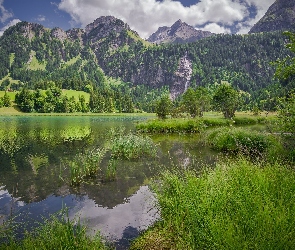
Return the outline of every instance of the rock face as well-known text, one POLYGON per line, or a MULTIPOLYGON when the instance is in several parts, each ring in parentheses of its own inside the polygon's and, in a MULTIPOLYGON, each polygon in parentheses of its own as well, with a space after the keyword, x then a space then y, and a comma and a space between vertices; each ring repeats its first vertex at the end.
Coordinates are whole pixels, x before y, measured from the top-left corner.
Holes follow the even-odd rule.
POLYGON ((208 37, 214 35, 214 34, 208 31, 206 31, 196 30, 195 28, 180 20, 176 21, 171 27, 166 27, 168 26, 161 27, 146 40, 153 43, 161 44, 159 43, 183 43, 194 42, 200 39, 208 37))
POLYGON ((276 0, 273 5, 270 6, 270 7, 262 19, 256 24, 255 24, 249 32, 250 33, 268 32, 275 31, 282 31, 286 30, 291 31, 295 31, 295 1, 293 0, 276 0))
POLYGON ((86 26, 85 31, 86 36, 93 41, 102 39, 106 37, 113 36, 120 33, 124 30, 131 30, 128 24, 124 23, 123 21, 112 16, 103 16, 98 18, 97 18, 94 22, 86 26))

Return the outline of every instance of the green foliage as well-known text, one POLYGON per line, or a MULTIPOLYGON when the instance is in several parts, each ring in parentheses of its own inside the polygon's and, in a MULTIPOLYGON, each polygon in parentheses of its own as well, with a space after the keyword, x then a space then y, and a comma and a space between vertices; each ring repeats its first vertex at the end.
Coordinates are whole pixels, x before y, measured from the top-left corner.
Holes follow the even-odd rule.
POLYGON ((216 110, 221 111, 226 119, 228 119, 234 117, 235 113, 235 112, 239 106, 240 102, 240 97, 239 92, 234 89, 233 87, 226 83, 223 83, 218 86, 215 93, 214 94, 213 99, 213 103, 216 109, 216 110))
POLYGON ((78 154, 75 158, 67 163, 68 166, 70 171, 70 181, 71 185, 76 186, 81 184, 85 179, 87 177, 95 176, 100 168, 100 166, 99 165, 105 155, 106 150, 104 149, 95 149, 97 150, 86 151, 88 152, 78 154))
POLYGON ((111 150, 113 158, 134 159, 138 159, 142 157, 156 157, 157 151, 156 145, 155 145, 150 137, 140 135, 136 135, 129 133, 131 134, 125 135, 121 135, 117 137, 115 137, 112 141, 111 150))
POLYGON ((137 130, 142 133, 198 133, 204 129, 205 127, 203 120, 199 119, 169 119, 165 120, 152 120, 145 122, 136 124, 136 128, 137 130))
MULTIPOLYGON (((281 60, 277 60, 277 69, 275 74, 279 79, 283 79, 284 80, 289 79, 295 76, 295 59, 294 54, 293 55, 292 53, 292 57, 289 56, 281 60)), ((287 32, 283 33, 288 37, 289 41, 289 42, 286 46, 291 52, 295 54, 295 33, 287 32)))
POLYGON ((207 89, 203 87, 199 87, 196 89, 188 88, 186 92, 183 94, 182 98, 182 102, 185 107, 186 110, 193 118, 197 116, 197 115, 201 117, 203 116, 203 113, 209 109, 211 103, 211 99, 209 93, 207 89))
POLYGON ((2 106, 5 107, 10 107, 11 105, 11 101, 10 97, 6 91, 5 92, 5 93, 3 97, 1 98, 0 98, 2 102, 2 106))
POLYGON ((281 105, 279 111, 279 120, 281 131, 281 132, 286 133, 290 133, 294 138, 295 134, 295 95, 293 92, 289 97, 281 100, 281 105))
POLYGON ((281 158, 280 153, 282 149, 282 146, 278 138, 273 138, 272 136, 253 131, 243 128, 232 128, 234 127, 227 128, 219 128, 212 130, 208 131, 206 138, 207 143, 213 148, 220 151, 229 152, 234 154, 239 153, 253 157, 258 156, 273 157, 275 153, 274 150, 277 150, 277 159, 281 158))
POLYGON ((160 119, 166 119, 167 117, 171 112, 172 106, 172 102, 169 96, 168 95, 164 95, 160 97, 160 98, 156 103, 156 109, 155 111, 157 115, 160 119))
POLYGON ((264 249, 293 249, 295 245, 295 231, 294 227, 295 219, 293 215, 295 211, 294 199, 295 185, 295 176, 294 171, 278 164, 256 165, 245 160, 241 159, 233 162, 219 163, 215 169, 198 176, 193 171, 186 171, 182 173, 175 173, 165 172, 162 177, 161 185, 155 184, 153 189, 156 191, 161 217, 159 224, 142 236, 143 240, 139 241, 130 249, 264 249))
POLYGON ((98 234, 92 238, 86 235, 86 227, 81 225, 80 222, 71 221, 68 219, 64 218, 64 215, 53 215, 48 219, 47 219, 36 228, 31 232, 27 232, 22 240, 18 241, 11 237, 11 231, 7 236, 9 242, 0 245, 0 249, 14 249, 12 250, 25 249, 31 250, 38 249, 86 249, 107 249, 102 240, 101 236, 98 234))

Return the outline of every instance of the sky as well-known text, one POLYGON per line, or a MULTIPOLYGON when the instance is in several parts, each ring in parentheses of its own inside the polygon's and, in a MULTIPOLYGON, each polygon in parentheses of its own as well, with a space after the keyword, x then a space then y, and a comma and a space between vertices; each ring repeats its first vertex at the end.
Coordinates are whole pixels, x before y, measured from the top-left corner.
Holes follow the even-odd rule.
POLYGON ((143 38, 147 38, 160 27, 165 26, 170 26, 180 19, 188 24, 193 26, 197 29, 206 30, 215 33, 236 33, 243 34, 247 33, 254 24, 265 14, 267 10, 276 0, 0 0, 0 36, 9 27, 21 21, 39 23, 48 28, 60 27, 64 30, 75 28, 83 28, 94 21, 97 17, 112 15, 124 21, 143 38))

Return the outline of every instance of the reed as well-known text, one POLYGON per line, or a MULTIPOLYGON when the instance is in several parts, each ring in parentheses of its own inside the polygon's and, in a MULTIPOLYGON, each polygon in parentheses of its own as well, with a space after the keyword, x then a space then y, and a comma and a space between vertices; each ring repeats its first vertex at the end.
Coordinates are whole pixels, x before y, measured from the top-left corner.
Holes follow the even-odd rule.
POLYGON ((123 136, 115 137, 113 140, 111 148, 112 156, 113 158, 130 159, 128 160, 137 159, 143 157, 156 157, 157 153, 157 149, 151 138, 147 136, 137 135, 135 135, 131 133, 128 134, 123 136))
POLYGON ((154 185, 154 190, 157 194, 159 210, 162 220, 135 241, 131 249, 295 249, 295 206, 294 202, 295 184, 295 173, 293 169, 277 164, 254 164, 244 159, 239 159, 235 161, 228 161, 218 164, 214 170, 206 171, 200 177, 194 171, 176 172, 166 172, 162 175, 161 182, 154 185))
POLYGON ((102 149, 98 149, 86 151, 85 153, 81 153, 76 156, 75 158, 68 163, 69 168, 70 172, 70 181, 72 186, 80 185, 84 180, 87 177, 95 176, 97 172, 100 168, 100 164, 106 152, 106 151, 103 147, 102 149))
POLYGON ((86 235, 86 231, 87 227, 83 226, 78 222, 72 221, 66 218, 55 215, 53 215, 42 223, 41 223, 35 228, 30 232, 26 232, 23 239, 19 240, 15 239, 12 232, 10 231, 8 236, 4 242, 5 243, 0 244, 0 249, 12 250, 25 249, 29 250, 42 249, 85 249, 107 249, 103 242, 102 237, 98 234, 92 238, 86 235))

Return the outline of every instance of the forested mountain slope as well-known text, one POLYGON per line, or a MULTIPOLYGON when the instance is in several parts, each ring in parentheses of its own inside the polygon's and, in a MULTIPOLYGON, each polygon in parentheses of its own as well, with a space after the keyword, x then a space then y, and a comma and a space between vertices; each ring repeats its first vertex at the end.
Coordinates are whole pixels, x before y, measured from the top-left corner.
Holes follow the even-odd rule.
POLYGON ((207 86, 223 80, 231 83, 239 89, 253 93, 274 83, 273 77, 274 68, 270 63, 280 58, 284 58, 290 53, 285 47, 286 39, 281 32, 244 35, 216 35, 193 43, 179 44, 154 45, 140 38, 136 32, 131 30, 127 24, 120 20, 110 16, 98 18, 84 29, 75 29, 64 31, 58 28, 50 30, 38 24, 22 22, 6 30, 0 40, 0 79, 8 75, 12 78, 30 86, 45 80, 59 81, 63 88, 81 89, 87 81, 94 83, 98 87, 104 85, 107 76, 120 79, 125 82, 129 82, 128 87, 140 85, 150 89, 158 89, 162 87, 169 87, 172 97, 176 97, 181 94, 190 86, 207 86))

